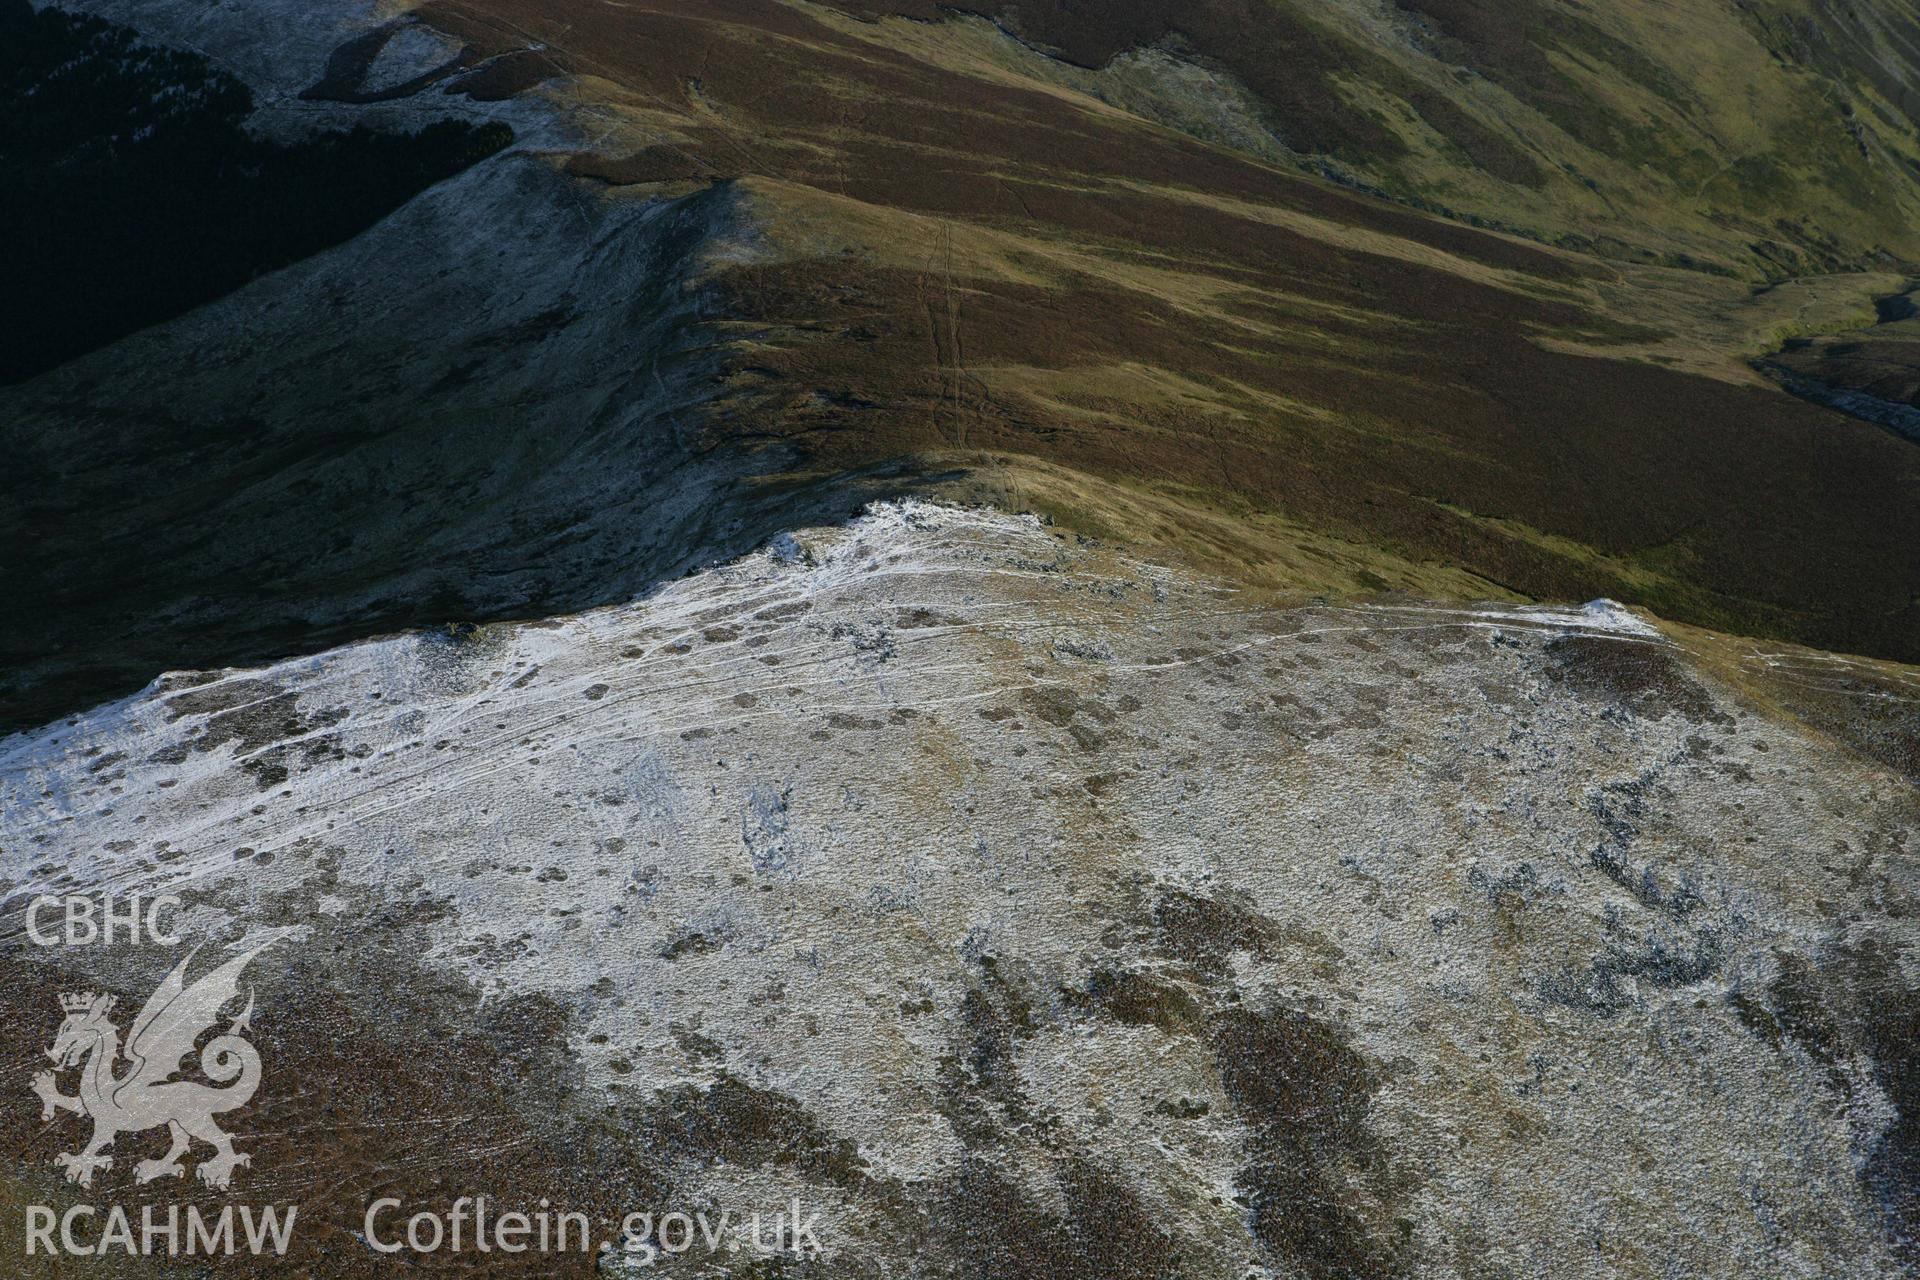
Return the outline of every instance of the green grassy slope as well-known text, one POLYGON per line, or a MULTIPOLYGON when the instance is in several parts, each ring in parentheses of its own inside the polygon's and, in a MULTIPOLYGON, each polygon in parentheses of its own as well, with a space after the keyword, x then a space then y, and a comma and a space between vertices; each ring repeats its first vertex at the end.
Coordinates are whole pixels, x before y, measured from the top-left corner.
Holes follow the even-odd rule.
MULTIPOLYGON (((1777 277, 1863 266, 1882 254, 1920 258, 1920 18, 1896 0, 1838 6, 1822 0, 1615 0, 1592 6, 1549 0, 1401 0, 1388 7, 1338 0, 1129 0, 1093 6, 1046 0, 1039 3, 936 6, 924 0, 848 0, 837 7, 871 18, 900 14, 933 21, 971 8, 1070 66, 1116 72, 1148 48, 1221 73, 1251 91, 1260 123, 1292 158, 1340 179, 1435 209, 1612 256, 1777 277)), ((1170 119, 1188 119, 1169 83, 1162 105, 1170 119)), ((1131 75, 1130 103, 1153 108, 1131 75)))
MULTIPOLYGON (((1707 625, 1880 653, 1920 657, 1919 577, 1904 550, 1920 532, 1920 455, 1883 431, 1796 403, 1745 368, 1773 334, 1825 313, 1872 315, 1869 276, 1754 292, 1770 261, 1736 246, 1809 202, 1845 203, 1834 184, 1812 185, 1737 227, 1697 209, 1609 224, 1648 243, 1610 258, 1473 229, 1361 194, 1119 108, 992 26, 941 10, 887 17, 804 3, 644 4, 553 13, 525 0, 460 1, 422 10, 471 41, 540 42, 597 113, 625 113, 629 131, 570 165, 618 187, 670 189, 690 176, 741 183, 768 232, 758 260, 720 271, 740 355, 713 438, 780 439, 798 451, 797 480, 905 462, 926 474, 972 468, 983 487, 1100 531, 1172 544, 1215 564, 1308 590, 1626 598, 1707 625), (1718 256, 1718 272, 1668 265, 1681 243, 1718 256)), ((1248 9, 1184 9, 1176 39, 1146 6, 1055 10, 1023 5, 1021 34, 1089 65, 1156 39, 1204 60, 1207 12, 1253 56, 1265 32, 1248 9)), ((1505 44, 1510 81, 1617 159, 1647 191, 1673 180, 1619 128, 1575 121, 1580 97, 1505 44)), ((1373 137, 1357 109, 1326 125, 1326 146, 1408 182, 1435 158, 1373 137)), ((1533 194, 1551 212, 1564 180, 1497 179, 1451 155, 1447 180, 1533 194)), ((1865 211, 1834 252, 1864 259, 1896 217, 1865 211)), ((1652 94, 1655 72, 1609 44, 1622 82, 1652 94)), ((1773 65, 1760 40, 1735 24, 1753 59, 1773 65)), ((1326 6, 1316 20, 1329 32, 1345 12, 1326 6)), ((1795 111, 1796 87, 1767 110, 1795 111)), ((1360 92, 1344 70, 1329 83, 1360 92)))

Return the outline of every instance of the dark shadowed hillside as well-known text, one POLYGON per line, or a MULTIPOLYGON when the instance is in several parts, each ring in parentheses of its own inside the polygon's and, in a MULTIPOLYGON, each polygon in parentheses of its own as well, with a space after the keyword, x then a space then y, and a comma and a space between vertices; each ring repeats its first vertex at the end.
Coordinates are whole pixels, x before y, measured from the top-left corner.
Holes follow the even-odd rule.
POLYGON ((35 13, 25 0, 0 3, 0 236, 11 248, 0 282, 0 322, 13 337, 0 352, 0 383, 17 381, 221 295, 253 278, 348 238, 425 188, 509 143, 510 129, 445 122, 408 136, 343 130, 283 146, 251 136, 242 127, 255 105, 248 86, 190 54, 145 44, 130 29, 50 9, 35 13))

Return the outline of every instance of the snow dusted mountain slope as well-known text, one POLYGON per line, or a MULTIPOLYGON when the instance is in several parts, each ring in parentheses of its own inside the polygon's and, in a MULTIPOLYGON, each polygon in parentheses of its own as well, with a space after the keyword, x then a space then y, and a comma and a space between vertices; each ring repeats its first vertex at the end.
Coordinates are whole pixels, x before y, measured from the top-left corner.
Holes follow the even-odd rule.
MULTIPOLYGON (((700 426, 722 363, 707 322, 706 268, 741 249, 736 201, 723 189, 656 199, 588 194, 537 156, 515 149, 425 193, 360 237, 0 395, 0 436, 13 460, 13 500, 0 515, 0 538, 34 552, 9 561, 0 723, 15 728, 135 687, 194 653, 252 660, 449 618, 562 612, 623 598, 741 541, 738 530, 768 518, 745 478, 779 464, 777 451, 711 449, 700 426)), ((804 502, 790 485, 779 493, 783 517, 804 502)))
MULTIPOLYGON (((1915 792, 1904 778, 1790 713, 1797 696, 1914 706, 1913 672, 1750 653, 1601 604, 1582 610, 1284 605, 1000 515, 916 504, 879 506, 845 528, 806 530, 632 603, 549 620, 376 639, 259 669, 169 674, 139 694, 0 745, 0 866, 7 884, 0 1032, 10 1062, 42 1048, 55 990, 86 982, 136 1002, 158 977, 151 949, 40 950, 18 944, 29 898, 72 890, 179 894, 178 932, 195 943, 293 927, 277 964, 259 963, 256 1031, 269 1071, 250 1125, 255 1193, 304 1206, 293 1273, 377 1274, 359 1230, 364 1188, 413 1201, 545 1196, 608 1220, 641 1205, 814 1204, 829 1276, 1889 1275, 1915 1225, 1915 792)), ((23 1107, 0 1109, 13 1195, 56 1196, 51 1137, 23 1107)), ((492 1257, 486 1273, 554 1274, 552 1260, 492 1257)))

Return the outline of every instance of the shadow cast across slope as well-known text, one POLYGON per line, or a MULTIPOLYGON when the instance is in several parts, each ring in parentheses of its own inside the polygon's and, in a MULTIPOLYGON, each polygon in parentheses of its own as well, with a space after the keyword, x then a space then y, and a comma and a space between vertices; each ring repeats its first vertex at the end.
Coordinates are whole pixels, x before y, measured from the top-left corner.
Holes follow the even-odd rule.
POLYGON ((722 184, 673 199, 601 194, 529 153, 508 152, 422 195, 358 239, 0 395, 0 445, 13 461, 0 510, 0 542, 23 550, 0 569, 7 616, 0 648, 0 727, 22 728, 136 689, 167 668, 243 663, 314 650, 373 633, 460 620, 556 614, 632 597, 695 563, 749 548, 801 515, 841 515, 861 501, 858 477, 810 498, 804 483, 756 484, 788 451, 714 437, 702 409, 724 377, 701 262, 734 232, 733 194, 722 184))

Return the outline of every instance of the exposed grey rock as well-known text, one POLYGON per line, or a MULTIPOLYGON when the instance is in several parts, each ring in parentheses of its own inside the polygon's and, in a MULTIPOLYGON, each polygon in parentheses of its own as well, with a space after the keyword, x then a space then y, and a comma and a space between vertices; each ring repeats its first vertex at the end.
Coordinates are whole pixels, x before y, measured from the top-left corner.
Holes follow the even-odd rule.
MULTIPOLYGON (((190 939, 300 926, 288 969, 261 977, 259 1023, 274 1048, 256 1166, 321 1221, 337 1186, 563 1194, 594 1205, 773 1203, 795 1193, 822 1210, 820 1275, 1890 1275, 1914 1226, 1915 794, 1907 780, 1735 691, 1699 651, 1623 610, 1282 606, 987 512, 884 506, 841 530, 808 530, 635 602, 548 621, 373 640, 256 670, 167 675, 139 696, 4 742, 0 760, 11 1048, 35 1048, 62 980, 138 992, 153 962, 127 949, 50 955, 16 944, 27 895, 83 888, 182 894, 190 939), (399 1126, 370 1136, 314 1107, 321 1093, 399 1126)), ((357 1266, 352 1242, 330 1236, 324 1269, 357 1266)))

